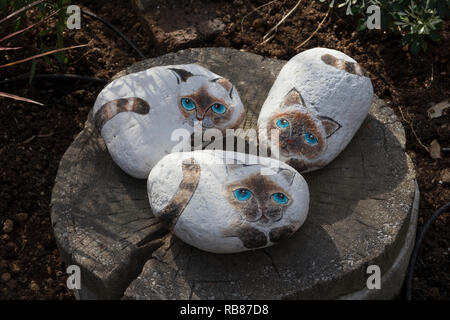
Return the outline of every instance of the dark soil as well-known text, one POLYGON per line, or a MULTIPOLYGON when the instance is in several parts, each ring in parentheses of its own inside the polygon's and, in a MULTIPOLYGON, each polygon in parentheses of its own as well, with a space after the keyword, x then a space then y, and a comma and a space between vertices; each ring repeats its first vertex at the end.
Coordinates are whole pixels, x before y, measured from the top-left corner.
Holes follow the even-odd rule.
MULTIPOLYGON (((437 119, 429 119, 426 111, 431 105, 449 98, 450 88, 448 84, 449 22, 445 22, 441 42, 430 46, 427 52, 414 56, 400 46, 398 36, 377 30, 355 33, 355 22, 345 15, 345 9, 332 11, 318 32, 299 50, 294 49, 313 32, 327 12, 327 7, 317 1, 304 1, 295 13, 280 26, 275 37, 265 44, 260 45, 263 35, 282 18, 297 2, 293 0, 277 1, 246 16, 267 0, 218 2, 216 14, 226 23, 226 30, 202 46, 225 46, 257 53, 269 57, 288 59, 300 51, 319 46, 340 50, 353 57, 364 66, 373 82, 376 94, 383 99, 393 108, 404 124, 407 136, 407 151, 416 165, 418 183, 421 192, 419 230, 435 210, 450 200, 450 187, 443 180, 444 171, 449 169, 450 159, 448 154, 442 153, 442 159, 433 159, 427 150, 435 138, 442 147, 450 147, 450 111, 437 119)), ((30 85, 26 82, 9 87, 1 86, 1 90, 45 103, 45 107, 0 98, 0 118, 1 124, 0 149, 0 299, 72 299, 74 294, 66 288, 65 267, 56 247, 50 220, 50 197, 60 158, 82 128, 87 115, 103 85, 77 81, 47 81, 39 80, 30 85)), ((37 61, 36 73, 67 73, 108 78, 139 60, 138 56, 124 41, 98 21, 83 17, 81 30, 67 30, 64 34, 65 45, 90 43, 88 47, 72 50, 66 54, 68 62, 62 65, 53 58, 46 64, 43 58, 37 61)), ((413 295, 414 299, 450 299, 450 217, 447 212, 437 220, 425 239, 416 269, 413 295)), ((165 52, 163 48, 155 48, 131 7, 118 0, 103 2, 82 0, 77 2, 115 25, 136 43, 148 58, 165 52)), ((21 50, 7 52, 0 60, 1 64, 39 53, 40 41, 37 33, 39 29, 34 29, 1 45, 6 46, 24 46, 21 50)), ((1 70, 0 78, 29 73, 31 64, 27 63, 1 70)), ((52 31, 41 40, 49 46, 54 45, 56 36, 52 31)), ((12 30, 13 25, 4 24, 0 30, 0 36, 12 30)), ((55 26, 51 21, 45 28, 55 26)))

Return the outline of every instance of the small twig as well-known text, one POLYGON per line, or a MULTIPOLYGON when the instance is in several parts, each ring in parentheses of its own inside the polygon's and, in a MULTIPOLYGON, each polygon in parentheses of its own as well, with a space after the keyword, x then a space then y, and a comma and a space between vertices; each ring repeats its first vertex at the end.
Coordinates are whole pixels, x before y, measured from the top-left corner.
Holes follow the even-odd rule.
POLYGON ((402 119, 407 123, 408 123, 411 129, 411 130, 419 144, 420 145, 429 153, 430 151, 430 149, 422 143, 420 139, 416 133, 413 126, 412 121, 406 119, 404 115, 401 107, 399 105, 399 109, 402 119))
POLYGON ((23 29, 17 31, 8 35, 7 35, 0 39, 0 42, 2 42, 6 40, 24 32, 46 21, 56 14, 61 10, 59 9, 55 11, 54 12, 35 23, 23 29))
POLYGON ((54 132, 49 132, 51 133, 45 134, 34 135, 22 142, 16 145, 19 146, 27 144, 36 138, 42 138, 49 137, 54 135, 54 132))
POLYGON ((325 21, 328 16, 330 11, 331 11, 331 7, 330 6, 326 14, 313 33, 304 41, 295 48, 297 51, 300 48, 310 40, 318 31, 322 25, 325 21))
POLYGON ((267 6, 275 2, 277 0, 273 0, 267 3, 257 7, 243 17, 241 21, 241 33, 243 33, 243 23, 246 18, 250 15, 262 8, 267 6))
POLYGON ((43 138, 52 136, 56 133, 55 132, 51 132, 47 134, 45 134, 33 135, 25 140, 19 143, 15 144, 9 144, 0 148, 0 154, 2 153, 4 149, 8 148, 15 145, 16 147, 18 146, 22 146, 29 143, 35 139, 36 138, 43 138))
POLYGON ((260 43, 259 43, 256 45, 257 47, 264 44, 268 42, 274 38, 276 34, 275 33, 273 34, 268 38, 264 41, 260 43))
POLYGON ((298 7, 300 4, 302 0, 299 0, 296 4, 281 20, 264 35, 263 40, 260 44, 263 44, 271 40, 277 29, 298 7))
POLYGON ((47 0, 38 0, 34 2, 28 5, 27 5, 20 9, 12 13, 1 20, 0 19, 0 24, 13 17, 19 14, 24 11, 29 9, 47 0))
POLYGON ((2 65, 0 65, 0 68, 3 68, 11 66, 25 62, 38 58, 56 53, 73 49, 87 46, 87 44, 82 44, 84 45, 79 45, 62 48, 49 51, 23 59, 12 62, 2 65))
POLYGON ((431 53, 429 58, 431 62, 431 74, 430 81, 428 85, 426 85, 426 87, 430 88, 434 79, 434 61, 433 56, 431 53))
POLYGON ((26 144, 27 144, 36 138, 36 135, 34 135, 24 141, 16 145, 20 146, 26 144))
POLYGON ((54 132, 51 132, 47 134, 40 134, 36 137, 41 138, 49 137, 54 135, 54 132))

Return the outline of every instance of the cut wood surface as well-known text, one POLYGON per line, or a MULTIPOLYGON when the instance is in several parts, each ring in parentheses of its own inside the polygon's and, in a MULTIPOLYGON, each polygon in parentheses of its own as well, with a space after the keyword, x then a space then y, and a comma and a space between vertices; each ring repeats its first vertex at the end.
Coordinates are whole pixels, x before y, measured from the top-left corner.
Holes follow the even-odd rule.
MULTIPOLYGON (((415 189, 415 174, 411 159, 404 153, 405 136, 403 128, 393 112, 383 101, 375 97, 369 116, 346 149, 333 162, 323 169, 303 175, 309 185, 311 198, 309 215, 305 223, 291 239, 273 247, 244 253, 219 255, 201 251, 186 244, 167 232, 152 214, 148 203, 145 180, 139 180, 129 177, 114 164, 102 139, 93 127, 92 114, 88 118, 85 127, 66 152, 61 161, 52 196, 52 220, 58 245, 66 264, 75 264, 81 266, 82 278, 81 298, 136 299, 270 299, 293 298, 337 298, 365 288, 367 278, 366 267, 372 264, 378 265, 383 273, 391 267, 403 246, 410 222, 415 189)), ((186 50, 139 62, 115 77, 161 65, 198 63, 214 72, 227 78, 236 86, 247 111, 247 116, 241 127, 248 128, 255 126, 258 113, 275 78, 286 61, 264 58, 254 54, 223 48, 203 48, 186 50)))

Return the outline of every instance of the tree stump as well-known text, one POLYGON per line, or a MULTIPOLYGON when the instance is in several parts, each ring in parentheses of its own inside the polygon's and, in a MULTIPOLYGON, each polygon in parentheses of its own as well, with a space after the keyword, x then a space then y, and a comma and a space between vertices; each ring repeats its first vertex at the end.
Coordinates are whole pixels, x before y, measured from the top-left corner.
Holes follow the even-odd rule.
MULTIPOLYGON (((348 298, 352 299, 391 298, 399 292, 414 242, 418 205, 418 192, 415 182, 415 173, 411 160, 404 151, 405 139, 404 129, 391 109, 375 96, 370 113, 352 141, 336 160, 321 170, 303 175, 309 185, 311 197, 309 214, 305 223, 292 238, 272 247, 238 254, 214 254, 201 251, 184 243, 165 230, 153 215, 148 204, 145 180, 132 179, 114 164, 102 139, 94 129, 91 113, 83 130, 66 152, 61 161, 52 195, 52 222, 59 249, 66 264, 81 266, 81 287, 76 296, 82 299, 223 299, 348 298), (379 266, 381 273, 381 289, 369 290, 366 286, 369 275, 366 268, 371 265, 379 266)), ((254 54, 223 48, 203 48, 186 50, 139 62, 115 77, 160 65, 198 63, 231 80, 236 86, 247 109, 247 116, 241 127, 254 127, 258 112, 275 78, 286 61, 264 58, 254 54)))

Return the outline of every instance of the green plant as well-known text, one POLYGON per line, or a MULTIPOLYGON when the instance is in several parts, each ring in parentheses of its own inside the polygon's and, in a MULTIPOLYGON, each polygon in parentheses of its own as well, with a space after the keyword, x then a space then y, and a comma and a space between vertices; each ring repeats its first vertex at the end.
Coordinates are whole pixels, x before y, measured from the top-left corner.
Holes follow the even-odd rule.
MULTIPOLYGON (((17 31, 27 18, 26 13, 26 8, 37 7, 38 10, 37 17, 40 20, 51 13, 57 14, 56 21, 55 28, 48 27, 42 29, 39 33, 39 41, 40 51, 44 52, 48 50, 62 48, 64 47, 63 36, 63 32, 66 24, 67 14, 65 8, 72 2, 69 0, 16 0, 12 1, 4 0, 0 0, 0 8, 2 12, 9 10, 16 12, 22 10, 19 14, 16 15, 14 23, 14 29, 17 31), (43 39, 44 37, 53 32, 56 34, 56 42, 54 46, 47 45, 43 39)), ((59 52, 53 55, 59 63, 64 63, 68 61, 63 52, 59 52)), ((35 62, 33 60, 30 75, 32 76, 35 71, 35 62)), ((45 59, 46 63, 50 63, 49 59, 46 55, 45 59)))
MULTIPOLYGON (((0 51, 18 50, 22 47, 2 47, 1 44, 5 41, 21 34, 43 23, 49 18, 62 10, 59 10, 52 13, 47 16, 41 16, 38 22, 32 24, 20 30, 17 30, 17 23, 15 23, 15 31, 0 38, 0 51)), ((46 57, 50 55, 60 53, 64 51, 85 46, 87 45, 78 45, 80 46, 62 47, 52 50, 46 51, 39 54, 35 55, 19 60, 0 65, 0 69, 8 67, 29 61, 35 61, 35 59, 42 57, 46 57)), ((14 11, 9 15, 1 19, 0 20, 0 27, 6 21, 15 18, 19 17, 24 14, 26 10, 38 5, 42 4, 45 0, 40 0, 30 3, 26 4, 22 7, 14 11)), ((3 92, 0 92, 0 97, 4 97, 42 105, 41 103, 32 100, 7 93, 3 92)), ((3 8, 3 0, 1 0, 0 4, 0 8, 3 8)))
MULTIPOLYGON (((336 0, 332 0, 328 2, 332 8, 337 1, 337 8, 346 7, 346 11, 347 15, 353 15, 359 17, 357 29, 359 31, 367 29, 367 20, 368 16, 366 12, 367 8, 372 5, 376 5, 380 8, 381 28, 401 35, 401 42, 402 46, 408 45, 412 53, 416 54, 422 49, 426 52, 428 45, 428 40, 436 41, 440 41, 440 33, 442 28, 443 18, 448 17, 449 11, 450 0, 336 0)), ((319 0, 323 2, 327 0, 319 0)))

